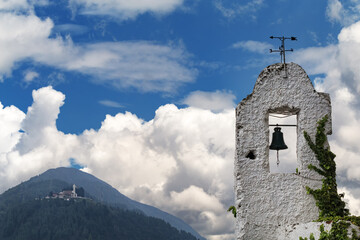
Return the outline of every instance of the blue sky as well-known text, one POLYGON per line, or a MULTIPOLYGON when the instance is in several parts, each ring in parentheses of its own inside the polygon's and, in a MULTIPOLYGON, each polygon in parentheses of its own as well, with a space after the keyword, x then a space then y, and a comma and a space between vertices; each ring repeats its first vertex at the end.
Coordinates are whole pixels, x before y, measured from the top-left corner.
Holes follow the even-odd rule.
POLYGON ((286 46, 295 50, 287 55, 288 61, 294 61, 305 69, 317 90, 330 93, 333 106, 333 135, 330 139, 331 147, 337 155, 339 186, 346 194, 352 213, 360 214, 359 160, 360 104, 359 100, 360 86, 360 13, 360 0, 301 1, 279 0, 268 1, 260 0, 86 0, 0 0, 0 170, 1 192, 49 168, 76 165, 106 181, 131 198, 160 208, 180 217, 210 240, 234 239, 233 217, 225 211, 233 202, 234 106, 251 93, 257 77, 266 66, 281 61, 277 53, 269 53, 270 48, 279 48, 280 41, 269 36, 295 36, 299 41, 287 41, 286 46))
MULTIPOLYGON (((6 105, 14 104, 24 111, 32 102, 31 91, 50 84, 66 95, 66 102, 57 121, 58 129, 67 133, 79 133, 86 129, 93 128, 97 129, 106 114, 129 111, 146 120, 153 118, 155 109, 166 103, 174 103, 181 106, 182 100, 191 92, 200 90, 210 92, 218 90, 232 92, 238 102, 251 91, 257 75, 263 68, 279 59, 276 54, 270 55, 267 48, 252 49, 254 52, 232 46, 238 42, 255 41, 278 47, 279 41, 269 39, 269 36, 296 36, 300 41, 287 43, 289 47, 297 49, 328 44, 335 41, 341 26, 330 22, 326 15, 326 0, 315 4, 311 1, 303 1, 297 3, 290 1, 246 1, 239 3, 232 1, 173 1, 173 9, 162 12, 155 9, 133 14, 130 18, 125 17, 127 9, 119 8, 118 12, 101 11, 101 6, 94 3, 96 9, 93 14, 87 14, 86 7, 79 1, 55 1, 45 2, 45 5, 35 5, 31 11, 41 22, 48 18, 53 25, 47 39, 61 38, 65 42, 69 37, 75 48, 82 48, 90 44, 132 43, 135 49, 145 43, 152 47, 164 47, 178 55, 172 60, 179 65, 179 73, 173 72, 165 79, 152 79, 158 82, 149 87, 143 86, 153 78, 146 76, 146 69, 134 67, 131 71, 138 72, 144 71, 144 75, 135 86, 123 86, 125 76, 109 69, 108 75, 115 74, 113 78, 104 80, 103 71, 107 71, 105 66, 98 70, 70 69, 59 64, 40 61, 31 56, 16 58, 11 68, 6 69, 1 89, 2 102, 6 105), (32 81, 23 80, 27 71, 36 73, 32 81), (113 102, 116 107, 104 105, 104 101, 113 102), (188 77, 177 76, 187 71, 188 77)), ((156 71, 163 72, 167 66, 158 66, 156 71)), ((22 9, 21 14, 29 14, 27 9, 22 9)))

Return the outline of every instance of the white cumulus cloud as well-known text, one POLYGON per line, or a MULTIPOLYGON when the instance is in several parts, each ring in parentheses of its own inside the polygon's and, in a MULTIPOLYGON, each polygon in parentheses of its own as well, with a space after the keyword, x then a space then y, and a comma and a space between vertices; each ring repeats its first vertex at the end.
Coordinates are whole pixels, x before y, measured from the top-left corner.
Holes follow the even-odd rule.
POLYGON ((339 188, 338 191, 340 193, 345 193, 344 197, 344 201, 347 203, 347 207, 350 211, 351 215, 359 216, 360 214, 360 199, 355 197, 354 196, 349 189, 342 187, 344 188, 339 188))
POLYGON ((74 135, 68 134, 66 135, 56 129, 56 120, 59 113, 59 109, 64 102, 64 95, 54 90, 50 87, 46 87, 33 92, 33 97, 34 101, 31 107, 29 107, 26 115, 14 106, 8 107, 3 110, 7 110, 7 117, 1 119, 1 125, 9 124, 10 137, 6 131, 1 133, 2 139, 6 138, 11 144, 8 149, 0 154, 0 161, 1 191, 22 181, 47 169, 60 166, 68 166, 72 154, 71 149, 76 148, 77 144, 77 139, 74 135), (11 118, 12 122, 8 123, 11 118))
POLYGON ((209 110, 191 107, 180 109, 172 104, 162 106, 156 111, 154 119, 146 122, 130 112, 119 113, 114 116, 107 115, 99 130, 89 129, 78 135, 64 134, 56 128, 56 121, 66 96, 50 87, 33 90, 33 102, 26 114, 13 106, 0 108, 0 126, 8 125, 7 130, 0 133, 0 142, 8 144, 1 146, 0 159, 0 178, 2 191, 50 168, 62 166, 70 166, 71 161, 84 166, 84 170, 108 182, 121 192, 134 199, 157 207, 182 218, 202 234, 210 239, 222 239, 223 235, 227 237, 233 233, 234 221, 233 216, 226 211, 234 201, 233 188, 234 127, 234 109, 226 109, 215 113, 209 110))
POLYGON ((25 117, 25 114, 20 110, 14 106, 4 107, 0 102, 0 123, 1 121, 0 128, 0 153, 5 153, 11 151, 13 147, 17 144, 21 136, 21 132, 20 134, 19 130, 21 127, 21 123, 25 117))

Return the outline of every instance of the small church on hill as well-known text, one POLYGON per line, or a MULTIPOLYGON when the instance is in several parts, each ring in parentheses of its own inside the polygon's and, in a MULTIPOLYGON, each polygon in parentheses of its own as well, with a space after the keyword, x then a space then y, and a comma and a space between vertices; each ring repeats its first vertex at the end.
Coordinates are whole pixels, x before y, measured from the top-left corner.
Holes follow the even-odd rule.
POLYGON ((74 183, 71 190, 71 188, 66 188, 61 191, 62 192, 56 193, 51 192, 46 198, 46 199, 50 199, 58 198, 66 200, 74 199, 79 198, 84 198, 84 190, 81 186, 81 188, 78 188, 74 183))

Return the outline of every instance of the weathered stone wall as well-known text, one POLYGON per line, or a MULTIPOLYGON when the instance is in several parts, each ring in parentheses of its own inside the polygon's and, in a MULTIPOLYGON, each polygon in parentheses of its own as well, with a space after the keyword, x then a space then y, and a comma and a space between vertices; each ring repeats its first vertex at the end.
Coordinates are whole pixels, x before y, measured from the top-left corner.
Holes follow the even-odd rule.
POLYGON ((236 143, 235 166, 235 185, 236 205, 238 213, 236 228, 236 235, 238 240, 250 240, 279 239, 276 231, 279 227, 291 224, 306 223, 317 219, 318 213, 314 198, 306 193, 305 185, 314 188, 321 188, 321 176, 307 168, 308 164, 318 165, 315 155, 308 146, 302 132, 307 131, 313 138, 316 132, 317 122, 327 114, 329 118, 326 127, 327 134, 331 134, 331 105, 329 95, 316 92, 310 80, 304 70, 297 64, 291 63, 287 65, 288 77, 284 78, 283 64, 274 64, 264 69, 257 79, 253 92, 236 107, 236 143), (297 115, 297 166, 300 174, 290 173, 270 173, 269 166, 269 130, 268 121, 269 113, 284 113, 289 112, 297 115), (255 160, 246 157, 251 150, 255 154, 255 160))
MULTIPOLYGON (((322 225, 324 226, 324 230, 328 232, 330 231, 332 227, 332 223, 328 222, 310 222, 306 223, 294 224, 286 226, 281 226, 281 227, 277 229, 277 239, 288 240, 297 240, 301 237, 303 238, 307 237, 309 239, 310 234, 313 233, 315 239, 319 239, 321 233, 320 230, 320 226, 322 225)), ((354 229, 359 236, 360 228, 350 222, 347 222, 351 224, 350 225, 347 230, 347 234, 350 240, 352 236, 352 230, 354 229)))

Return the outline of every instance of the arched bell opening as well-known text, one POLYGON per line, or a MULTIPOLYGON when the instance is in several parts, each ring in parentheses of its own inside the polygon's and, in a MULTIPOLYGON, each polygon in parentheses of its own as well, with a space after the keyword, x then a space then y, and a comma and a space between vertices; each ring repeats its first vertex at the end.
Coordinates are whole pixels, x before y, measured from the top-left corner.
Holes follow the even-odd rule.
POLYGON ((297 156, 297 127, 298 119, 297 121, 298 110, 285 108, 269 111, 268 115, 269 137, 268 145, 269 155, 269 167, 270 173, 295 173, 298 167, 297 156))

